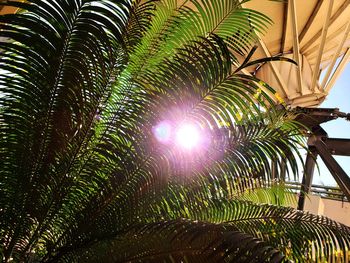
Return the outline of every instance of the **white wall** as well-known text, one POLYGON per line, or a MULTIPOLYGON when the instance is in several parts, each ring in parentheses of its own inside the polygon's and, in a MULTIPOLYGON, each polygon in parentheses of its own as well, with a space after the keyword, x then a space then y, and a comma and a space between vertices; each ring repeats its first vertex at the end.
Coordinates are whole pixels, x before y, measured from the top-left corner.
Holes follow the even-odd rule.
POLYGON ((350 227, 350 202, 345 202, 322 198, 320 196, 310 195, 305 199, 305 205, 304 210, 305 210, 317 215, 323 215, 329 218, 344 224, 350 227))

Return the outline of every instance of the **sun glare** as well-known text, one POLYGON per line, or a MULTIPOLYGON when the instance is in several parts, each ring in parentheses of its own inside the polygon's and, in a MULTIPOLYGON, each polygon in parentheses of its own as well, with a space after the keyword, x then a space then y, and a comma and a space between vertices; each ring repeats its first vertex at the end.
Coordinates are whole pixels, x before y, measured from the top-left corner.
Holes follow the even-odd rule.
POLYGON ((188 150, 192 149, 198 145, 200 140, 200 134, 199 130, 195 125, 187 123, 188 124, 184 124, 179 127, 178 128, 176 134, 176 144, 179 146, 188 150))
POLYGON ((167 143, 170 141, 171 137, 171 125, 167 122, 162 122, 156 126, 153 130, 154 135, 158 141, 163 143, 167 143))
POLYGON ((163 121, 156 125, 153 129, 153 133, 158 142, 165 144, 170 144, 178 148, 186 151, 190 151, 195 148, 197 148, 205 141, 202 134, 201 135, 201 130, 196 124, 187 122, 178 125, 174 125, 167 121, 163 121))

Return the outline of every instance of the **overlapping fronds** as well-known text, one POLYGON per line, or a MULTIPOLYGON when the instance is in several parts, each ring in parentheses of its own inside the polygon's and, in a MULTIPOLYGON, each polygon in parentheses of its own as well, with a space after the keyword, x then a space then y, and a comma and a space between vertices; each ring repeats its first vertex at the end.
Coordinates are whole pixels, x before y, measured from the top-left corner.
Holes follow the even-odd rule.
POLYGON ((28 249, 37 231, 51 215, 51 209, 66 191, 65 184, 75 179, 70 169, 77 160, 78 154, 93 133, 96 116, 111 90, 111 85, 115 77, 125 64, 125 54, 121 51, 123 44, 122 32, 128 17, 129 1, 32 1, 23 3, 15 1, 3 1, 2 4, 20 8, 20 13, 0 16, 1 26, 1 86, 1 131, 1 192, 0 201, 2 205, 1 214, 2 243, 5 247, 4 258, 8 260, 12 251, 28 249))
POLYGON ((148 0, 29 0, 24 2, 4 1, 0 4, 19 8, 19 13, 0 16, 0 108, 0 251, 3 262, 127 262, 131 261, 238 262, 280 262, 288 258, 297 260, 329 258, 336 249, 347 253, 349 229, 332 221, 284 208, 249 203, 238 199, 241 194, 258 186, 251 181, 260 181, 259 186, 275 182, 271 166, 287 166, 291 176, 297 174, 298 150, 303 144, 299 127, 290 114, 273 106, 274 90, 254 77, 241 74, 243 68, 259 63, 284 58, 267 58, 251 62, 257 32, 262 33, 271 22, 264 14, 242 8, 239 0, 148 0), (199 150, 188 152, 169 143, 158 142, 154 135, 154 128, 163 121, 172 123, 174 129, 183 122, 189 121, 197 125, 206 138, 204 146, 199 150), (241 64, 235 54, 247 55, 241 64))
POLYGON ((203 188, 197 188, 187 189, 182 186, 178 186, 163 194, 163 198, 162 202, 158 203, 150 210, 146 212, 154 216, 155 221, 159 213, 161 219, 183 218, 233 226, 239 230, 250 234, 263 240, 273 247, 277 248, 281 251, 291 260, 305 262, 321 262, 325 261, 332 262, 347 262, 349 258, 348 252, 350 243, 350 229, 347 227, 327 218, 297 211, 293 208, 256 204, 249 202, 234 199, 230 200, 226 199, 218 199, 212 195, 210 191, 203 188))
MULTIPOLYGON (((278 182, 281 184, 273 184, 275 183, 270 184, 262 183, 258 180, 254 179, 253 182, 250 182, 251 188, 245 189, 244 191, 235 193, 234 197, 239 200, 250 201, 256 203, 272 204, 273 205, 283 206, 296 207, 297 203, 297 196, 293 190, 289 188, 281 182, 278 182)), ((249 180, 242 180, 241 184, 247 185, 246 181, 252 181, 248 179, 249 180)))
POLYGON ((236 227, 186 220, 179 220, 175 221, 168 221, 148 224, 143 226, 136 226, 131 230, 127 232, 119 234, 117 238, 107 237, 103 240, 82 248, 75 250, 73 254, 68 253, 59 260, 59 262, 162 262, 255 262, 282 262, 284 256, 279 252, 258 239, 237 230, 236 227))

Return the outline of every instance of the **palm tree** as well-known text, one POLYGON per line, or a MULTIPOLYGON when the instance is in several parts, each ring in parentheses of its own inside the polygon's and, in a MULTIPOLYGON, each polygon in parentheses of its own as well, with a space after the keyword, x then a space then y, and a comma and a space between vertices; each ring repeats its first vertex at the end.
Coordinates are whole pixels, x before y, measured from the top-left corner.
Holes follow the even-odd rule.
POLYGON ((269 18, 253 10, 242 8, 240 0, 134 0, 30 0, 23 1, 2 1, 1 5, 19 8, 18 13, 1 15, 0 138, 1 177, 0 182, 0 249, 3 262, 286 262, 290 260, 297 262, 327 261, 348 262, 349 228, 326 218, 312 215, 286 207, 255 203, 242 198, 242 193, 275 182, 271 170, 271 160, 288 163, 291 176, 297 173, 298 148, 303 144, 300 127, 289 113, 274 106, 274 91, 255 77, 242 74, 241 70, 258 63, 282 58, 269 58, 251 62, 257 32, 262 33, 271 22, 269 18), (205 138, 198 147, 178 147, 175 134, 184 125, 190 125, 205 138))

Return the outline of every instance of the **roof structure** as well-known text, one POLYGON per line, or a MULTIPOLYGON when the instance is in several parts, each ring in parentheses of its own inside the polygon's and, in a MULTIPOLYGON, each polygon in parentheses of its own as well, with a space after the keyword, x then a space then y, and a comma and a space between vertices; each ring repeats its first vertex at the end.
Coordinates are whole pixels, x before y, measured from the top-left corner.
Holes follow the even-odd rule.
POLYGON ((350 54, 350 0, 309 0, 269 1, 253 0, 244 4, 244 7, 253 9, 262 12, 272 19, 274 23, 269 29, 265 36, 260 37, 259 46, 256 57, 276 56, 282 54, 287 57, 294 59, 300 66, 298 67, 290 63, 276 62, 271 62, 255 69, 255 74, 275 89, 287 104, 291 106, 312 107, 318 106, 325 98, 348 62, 350 54))

